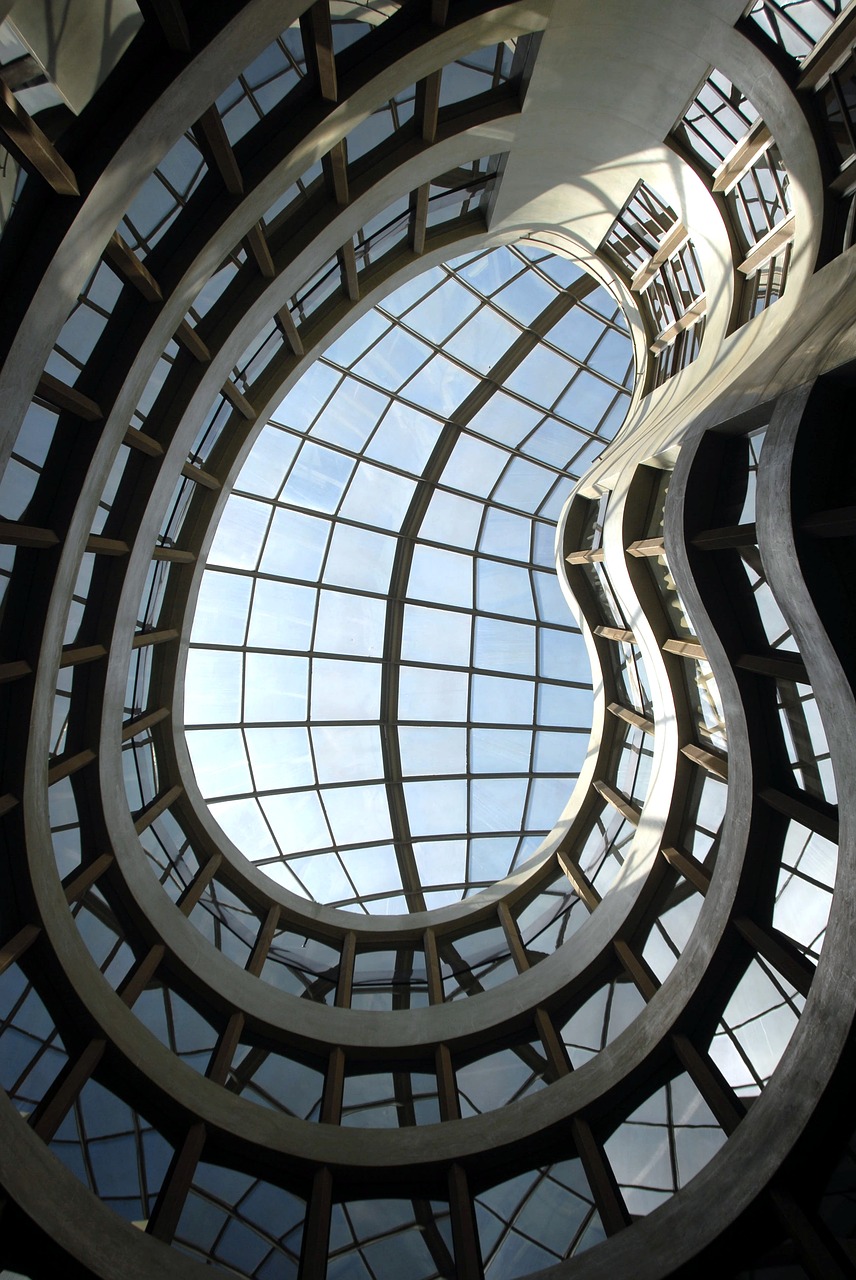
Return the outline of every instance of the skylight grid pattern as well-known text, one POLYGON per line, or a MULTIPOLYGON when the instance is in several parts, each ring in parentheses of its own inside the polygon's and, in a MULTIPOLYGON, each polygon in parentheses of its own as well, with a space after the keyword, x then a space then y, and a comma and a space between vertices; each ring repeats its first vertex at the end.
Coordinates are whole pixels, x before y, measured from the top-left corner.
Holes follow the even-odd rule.
POLYGON ((201 791, 224 830, 270 876, 302 896, 361 911, 401 911, 450 903, 499 879, 533 853, 565 807, 587 748, 592 696, 586 652, 552 571, 554 524, 573 480, 613 434, 626 408, 632 365, 629 339, 612 301, 565 260, 505 248, 470 256, 416 278, 355 324, 310 368, 263 429, 230 496, 212 545, 196 608, 185 686, 187 738, 201 791), (569 304, 543 344, 527 327, 563 294, 565 280, 587 297, 569 304), (489 372, 499 364, 507 376, 501 391, 489 372))

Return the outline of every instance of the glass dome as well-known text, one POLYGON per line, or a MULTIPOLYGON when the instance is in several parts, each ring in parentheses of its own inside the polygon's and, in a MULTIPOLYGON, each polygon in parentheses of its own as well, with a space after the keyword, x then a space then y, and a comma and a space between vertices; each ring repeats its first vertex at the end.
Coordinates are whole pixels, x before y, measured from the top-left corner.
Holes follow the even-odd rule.
POLYGON ((591 676, 584 642, 558 586, 554 568, 554 525, 570 489, 624 421, 633 377, 632 349, 624 317, 609 294, 570 260, 526 243, 472 253, 413 278, 364 315, 309 368, 261 431, 224 509, 203 576, 192 629, 185 685, 185 730, 199 788, 224 831, 259 869, 304 898, 367 913, 398 913, 448 905, 497 881, 532 855, 559 818, 585 757, 591 725, 591 676))

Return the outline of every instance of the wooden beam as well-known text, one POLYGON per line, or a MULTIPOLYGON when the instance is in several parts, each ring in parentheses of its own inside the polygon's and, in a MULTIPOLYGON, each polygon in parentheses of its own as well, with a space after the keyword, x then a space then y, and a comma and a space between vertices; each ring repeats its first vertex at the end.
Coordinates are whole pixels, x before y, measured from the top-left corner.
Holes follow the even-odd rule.
POLYGON ((167 707, 162 707, 125 722, 122 729, 122 742, 126 742, 158 723, 169 717, 170 713, 167 707))
POLYGON ((63 882, 66 901, 70 904, 82 897, 87 891, 113 863, 115 856, 111 853, 103 853, 63 882))
POLYGON ((287 307, 282 307, 275 315, 274 319, 294 355, 301 357, 304 353, 304 347, 296 326, 290 312, 287 307))
POLYGON ((325 1280, 327 1273, 332 1207, 333 1179, 330 1170, 325 1166, 315 1170, 301 1241, 301 1251, 298 1274, 301 1280, 325 1280))
POLYGON ((836 537, 853 536, 856 532, 856 507, 845 507, 815 513, 807 517, 800 522, 800 528, 813 537, 836 537))
POLYGON ((734 925, 743 938, 762 956, 798 991, 804 996, 808 996, 815 970, 814 964, 791 940, 773 930, 765 929, 747 917, 741 917, 734 920, 734 925))
POLYGON ((512 957, 519 972, 526 972, 531 966, 518 928, 506 901, 499 901, 497 908, 497 914, 507 942, 512 957))
POLYGON ((635 558, 655 558, 665 554, 663 536, 638 540, 630 544, 626 553, 635 558))
POLYGON ((5 793, 0 796, 0 818, 11 810, 16 807, 19 802, 18 798, 11 793, 5 793))
POLYGON ((276 273, 275 267, 262 223, 257 221, 248 231, 245 239, 248 255, 254 259, 261 275, 266 279, 273 279, 276 273))
POLYGON ((826 31, 805 59, 797 84, 797 90, 817 89, 825 82, 830 73, 840 61, 847 57, 856 42, 856 10, 845 6, 844 10, 826 31))
POLYGON ((601 1145, 596 1139, 588 1123, 580 1117, 574 1117, 571 1121, 571 1131, 576 1149, 584 1168, 606 1235, 613 1235, 630 1225, 630 1217, 616 1180, 601 1145))
POLYGON ((354 302, 359 301, 360 291, 354 242, 349 238, 338 252, 338 257, 343 287, 350 301, 354 302))
POLYGON ((76 176, 46 135, 20 104, 6 83, 0 79, 0 137, 11 154, 28 173, 40 177, 59 195, 80 196, 76 176))
POLYGON ((853 1263, 842 1247, 845 1242, 838 1240, 826 1226, 819 1216, 811 1217, 792 1195, 771 1185, 766 1192, 785 1231, 793 1242, 798 1260, 812 1280, 852 1280, 854 1273, 853 1263))
POLYGON ((450 1214, 454 1249, 455 1269, 458 1280, 481 1280, 483 1273, 480 1245, 473 1201, 469 1188, 466 1172, 461 1164, 455 1163, 447 1170, 450 1214))
POLYGON ((236 1011, 231 1016, 219 1039, 208 1066, 206 1073, 207 1078, 221 1085, 225 1084, 245 1023, 245 1015, 240 1011, 236 1011))
POLYGON ((212 104, 203 114, 193 127, 195 137, 208 166, 219 174, 226 190, 229 194, 237 196, 243 194, 244 188, 243 178, 216 105, 212 104))
POLYGON ((601 900, 600 895, 575 862, 564 851, 559 850, 557 856, 560 866, 580 898, 591 912, 599 905, 601 900))
POLYGON ((129 283, 138 291, 145 300, 152 302, 162 301, 162 292, 157 282, 145 266, 118 232, 114 232, 104 251, 104 260, 120 278, 129 283))
POLYGON ((6 942, 0 948, 0 975, 12 964, 16 962, 40 935, 41 929, 37 926, 29 924, 24 926, 6 942))
POLYGON ((342 1102, 345 1068, 345 1052, 340 1046, 335 1046, 331 1050, 329 1055, 321 1103, 320 1117, 320 1123, 339 1124, 341 1119, 342 1102))
POLYGON ((430 184, 426 183, 417 188, 411 197, 411 216, 409 236, 411 248, 415 254, 420 255, 424 252, 426 239, 429 202, 430 184))
POLYGON ((751 166, 756 163, 773 143, 773 138, 769 128, 763 120, 758 119, 745 137, 741 139, 715 170, 712 175, 713 182, 712 190, 717 193, 726 193, 733 189, 751 166))
POLYGON ((151 982, 165 954, 166 949, 163 944, 154 945, 140 962, 126 977, 117 990, 117 994, 128 1007, 132 1007, 142 992, 151 982))
POLYGON ((251 955, 246 964, 247 971, 255 976, 259 976, 263 968, 280 919, 280 907, 274 903, 268 910, 259 930, 251 955))
POLYGON ((148 1234, 166 1243, 171 1242, 178 1224, 193 1177, 204 1147, 206 1134, 205 1125, 199 1122, 189 1129, 183 1142, 175 1151, 147 1227, 148 1234))
POLYGON ((222 394, 247 421, 254 421, 257 416, 255 409, 249 401, 232 381, 227 380, 222 387, 222 394))
MULTIPOLYGON (((138 814, 134 822, 135 833, 140 834, 145 830, 163 813, 170 808, 175 801, 183 792, 183 788, 179 785, 175 785, 162 793, 138 814)), ((210 866, 213 859, 205 866, 210 866)))
POLYGON ((784 249, 795 237, 795 214, 792 212, 756 243, 737 267, 742 274, 749 276, 784 249))
POLYGON ((28 53, 15 58, 0 66, 0 79, 13 91, 30 85, 32 81, 42 79, 45 73, 41 65, 33 55, 28 53))
POLYGON ((633 275, 630 282, 631 291, 640 292, 646 288, 662 266, 677 253, 689 237, 689 233, 686 227, 679 221, 666 230, 655 252, 633 275))
POLYGON ((423 141, 432 145, 436 140, 438 123, 441 79, 442 70, 436 70, 417 83, 416 98, 416 117, 423 141))
POLYGON ((190 462, 185 462, 181 469, 181 474, 195 483, 211 491, 218 491, 221 487, 220 481, 215 476, 190 462))
POLYGON ((658 354, 673 343, 679 334, 694 326, 706 313, 707 307, 706 295, 702 295, 691 302, 686 309, 675 321, 659 332, 654 341, 649 344, 649 348, 653 353, 658 354))
POLYGON ((87 552, 114 557, 120 557, 129 554, 129 546, 125 541, 109 538, 99 535, 89 535, 85 548, 87 552))
POLYGON ((839 828, 838 819, 832 805, 816 800, 811 803, 788 794, 768 786, 759 792, 759 798, 770 807, 834 843, 838 844, 839 828))
POLYGON ((49 1142, 82 1089, 101 1060, 106 1046, 105 1039, 93 1039, 76 1059, 69 1059, 45 1096, 30 1117, 30 1125, 38 1136, 45 1142, 49 1142))
POLYGON ((185 320, 181 321, 174 335, 176 341, 194 358, 201 363, 208 363, 211 359, 210 350, 199 335, 197 330, 185 320))
POLYGON ((429 1003, 433 1005, 439 1005, 444 1003, 444 995, 441 970, 435 932, 433 928, 427 928, 423 935, 423 947, 425 955, 429 1003))
POLYGON ((338 100, 337 72, 333 44, 331 15, 328 0, 317 0, 300 16, 300 27, 308 62, 315 75, 322 98, 333 103, 338 100))
POLYGON ((596 780, 593 784, 594 789, 598 792, 607 803, 635 826, 640 822, 641 812, 623 795, 603 780, 596 780))
POLYGON ((706 656, 703 648, 698 642, 693 642, 674 639, 668 639, 662 644, 662 651, 683 657, 699 660, 706 660, 706 656))
POLYGON ((604 558, 604 547, 582 549, 568 553, 565 557, 566 564, 577 565, 602 562, 604 558))
POLYGON ((198 870, 193 880, 181 894, 178 899, 176 904, 185 916, 189 916, 201 898, 205 890, 215 876, 222 862, 222 854, 217 853, 207 860, 198 870))
POLYGON ((182 564, 189 564, 195 562, 196 556, 194 552, 173 547, 169 547, 157 544, 153 550, 153 560, 161 562, 168 562, 182 564))
POLYGON ((132 650, 169 642, 178 638, 179 632, 174 628, 166 628, 156 630, 136 632, 132 641, 132 650))
POLYGON ((614 702, 607 705, 607 711, 614 716, 650 735, 655 733, 654 722, 639 713, 614 702))
POLYGON ((692 538, 692 545, 702 550, 714 550, 757 545, 757 533, 756 526, 754 522, 744 524, 712 529, 701 532, 692 538))
POLYGON ((84 646, 71 646, 63 648, 60 659, 60 668, 85 664, 106 657, 107 649, 101 643, 84 646))
POLYGON ((661 851, 667 862, 704 895, 708 891, 711 881, 711 875, 697 859, 674 847, 663 847, 661 851))
POLYGON ((103 419, 103 413, 100 406, 93 400, 76 389, 45 371, 41 376, 35 394, 34 399, 52 409, 72 413, 86 421, 99 421, 103 419))
POLYGON ((534 1013, 534 1023, 553 1074, 557 1079, 570 1073, 570 1068, 562 1041, 557 1033, 552 1019, 547 1011, 541 1007, 537 1007, 534 1013))
POLYGON ((726 1134, 732 1134, 746 1114, 745 1106, 729 1085, 709 1055, 700 1053, 688 1037, 676 1033, 672 1038, 672 1045, 679 1060, 695 1084, 707 1105, 726 1134))
POLYGON ((350 1008, 353 986, 353 979, 356 951, 356 935, 353 931, 349 931, 343 936, 339 967, 339 974, 335 999, 335 1006, 339 1008, 350 1008))
POLYGON ((631 630, 600 625, 594 628, 594 634, 599 637, 615 642, 634 643, 636 638, 631 630))
POLYGON ((687 758, 704 769, 709 773, 723 781, 728 781, 728 763, 727 758, 715 753, 699 747, 694 744, 687 744, 681 748, 682 754, 687 758))
POLYGON ((450 1051, 448 1045, 442 1043, 437 1046, 435 1054, 435 1065, 438 1087, 438 1097, 441 1117, 442 1121, 461 1119, 460 1105, 455 1075, 450 1051))
POLYGON ((807 672, 804 664, 797 654, 781 653, 743 654, 736 659, 735 664, 737 668, 778 679, 791 680, 798 683, 809 683, 807 672))
POLYGON ((632 949, 627 942, 621 939, 614 939, 613 946, 620 962, 646 1001, 650 1001, 659 988, 660 984, 653 972, 641 956, 637 955, 632 949))
POLYGON ((58 536, 51 530, 24 525, 16 522, 0 522, 0 544, 35 549, 47 549, 56 546, 59 542, 58 536))
POLYGON ((80 770, 96 759, 96 753, 89 748, 71 755, 67 755, 56 758, 49 768, 47 781, 49 787, 80 770))
POLYGON ((5 683, 12 680, 18 679, 31 674, 32 670, 30 664, 22 660, 17 660, 4 663, 0 663, 0 683, 5 683))
POLYGON ((322 159, 322 166, 329 191, 339 206, 347 206, 350 201, 347 152, 345 139, 334 145, 322 159))
POLYGON ((123 442, 130 447, 151 457, 161 457, 163 453, 163 448, 159 442, 149 435, 129 425, 125 432, 123 442))

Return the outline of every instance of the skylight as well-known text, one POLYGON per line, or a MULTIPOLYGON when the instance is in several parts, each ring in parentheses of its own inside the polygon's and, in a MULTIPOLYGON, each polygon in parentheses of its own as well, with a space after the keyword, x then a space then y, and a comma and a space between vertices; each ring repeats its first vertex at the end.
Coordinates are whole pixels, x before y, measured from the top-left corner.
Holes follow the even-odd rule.
POLYGON ((559 589, 554 569, 554 525, 572 485, 614 435, 626 413, 633 373, 631 345, 623 317, 610 296, 570 261, 527 244, 472 253, 414 278, 364 316, 313 364, 263 428, 224 510, 205 569, 193 625, 185 688, 187 738, 200 790, 226 833, 258 868, 302 897, 365 912, 402 912, 449 904, 496 881, 532 855, 560 816, 586 753, 591 722, 591 679, 584 643, 559 589))

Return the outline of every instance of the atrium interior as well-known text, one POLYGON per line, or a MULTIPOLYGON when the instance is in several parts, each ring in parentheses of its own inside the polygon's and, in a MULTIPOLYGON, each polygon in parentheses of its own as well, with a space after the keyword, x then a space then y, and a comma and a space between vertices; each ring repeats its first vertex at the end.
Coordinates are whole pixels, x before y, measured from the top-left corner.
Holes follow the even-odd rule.
POLYGON ((254 1280, 659 1280, 668 1276, 856 1280, 856 952, 856 763, 853 409, 856 367, 856 3, 831 0, 0 0, 0 857, 0 1279, 188 1280, 221 1272, 254 1280))

